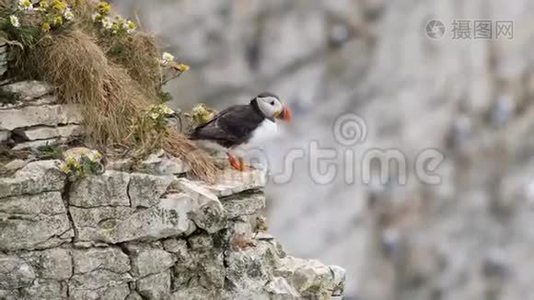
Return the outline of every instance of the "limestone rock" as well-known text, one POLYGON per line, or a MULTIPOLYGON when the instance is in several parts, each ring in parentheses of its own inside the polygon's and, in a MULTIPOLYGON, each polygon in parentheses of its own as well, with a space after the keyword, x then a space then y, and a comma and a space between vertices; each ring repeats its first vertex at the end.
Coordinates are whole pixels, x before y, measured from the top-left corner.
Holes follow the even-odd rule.
POLYGON ((244 215, 246 216, 241 216, 235 219, 229 224, 228 229, 229 232, 234 233, 250 235, 254 232, 253 219, 254 218, 244 215))
POLYGON ((189 172, 191 169, 189 165, 183 161, 177 158, 171 156, 167 154, 162 150, 157 153, 151 154, 148 158, 141 162, 141 169, 146 172, 156 175, 174 175, 183 174, 189 172))
POLYGON ((265 196, 261 193, 256 193, 252 194, 240 194, 226 198, 221 199, 221 202, 226 212, 226 216, 230 219, 236 218, 240 216, 250 215, 254 214, 258 212, 265 207, 265 196))
POLYGON ((170 297, 171 283, 171 278, 170 269, 161 273, 157 274, 150 275, 141 279, 137 280, 137 290, 141 296, 142 296, 146 299, 153 300, 166 299, 170 297))
POLYGON ((264 290, 270 294, 284 298, 284 297, 291 298, 299 298, 300 294, 289 284, 285 278, 279 277, 274 277, 269 283, 265 285, 264 290))
POLYGON ((25 150, 30 149, 35 150, 41 148, 39 147, 52 146, 57 145, 64 141, 65 140, 63 140, 59 138, 52 138, 50 139, 38 140, 19 143, 15 145, 12 149, 14 151, 25 150))
POLYGON ((147 209, 136 209, 128 207, 109 207, 87 208, 69 207, 74 224, 79 233, 78 237, 79 241, 90 241, 111 243, 114 244, 122 242, 137 240, 154 240, 182 234, 190 231, 194 226, 189 217, 192 208, 191 199, 185 195, 173 194, 161 199, 159 204, 147 209))
POLYGON ((19 128, 37 126, 56 126, 62 124, 79 124, 82 122, 83 118, 77 105, 67 104, 65 105, 54 105, 32 106, 28 106, 17 109, 12 109, 0 110, 0 130, 12 130, 19 128))
POLYGON ((128 256, 119 249, 110 247, 110 248, 79 250, 73 250, 72 255, 73 255, 74 273, 68 284, 70 293, 73 299, 125 299, 129 292, 128 282, 131 282, 133 279, 128 272, 130 268, 128 256))
MULTIPOLYGON (((129 285, 126 283, 119 283, 114 281, 110 283, 110 286, 106 286, 101 288, 89 289, 79 289, 74 286, 69 286, 70 298, 74 300, 98 300, 102 299, 111 300, 123 300, 130 294, 129 285)), ((104 281, 107 278, 99 278, 98 280, 104 281)), ((75 279, 78 280, 78 278, 75 279)))
POLYGON ((0 297, 1 299, 10 300, 15 300, 20 299, 19 291, 17 290, 1 290, 0 288, 0 297))
POLYGON ((172 239, 172 238, 163 241, 163 246, 165 250, 166 251, 175 254, 179 256, 183 256, 187 251, 187 243, 185 240, 179 239, 172 239))
POLYGON ((150 207, 155 205, 160 202, 160 197, 164 194, 174 178, 173 176, 157 176, 138 173, 130 174, 130 180, 128 190, 128 194, 130 198, 132 207, 150 207))
POLYGON ((1 100, 0 103, 0 110, 15 109, 17 109, 26 106, 40 106, 56 104, 58 103, 57 98, 57 96, 53 95, 46 95, 36 99, 27 100, 17 99, 13 99, 13 101, 6 103, 1 104, 1 100))
MULTIPOLYGON (((225 297, 221 290, 215 290, 196 286, 189 288, 183 288, 173 293, 170 299, 175 300, 187 299, 194 300, 200 300, 221 299, 237 299, 233 297, 225 297)), ((254 298, 249 298, 252 299, 254 298)))
POLYGON ((19 159, 15 159, 10 162, 4 165, 4 169, 8 171, 16 171, 21 169, 27 165, 28 163, 29 162, 19 159))
POLYGON ((241 192, 251 190, 260 189, 264 187, 266 182, 266 174, 264 170, 254 169, 248 171, 242 172, 231 169, 225 169, 223 173, 216 179, 216 183, 213 185, 207 185, 204 183, 198 183, 218 197, 224 197, 240 193, 241 192))
POLYGON ((70 251, 62 248, 53 248, 41 251, 34 251, 21 254, 21 257, 32 266, 38 278, 46 280, 54 280, 58 281, 63 280, 68 280, 72 275, 72 263, 70 251))
POLYGON ((37 249, 55 246, 70 240, 73 235, 60 192, 49 192, 40 194, 9 197, 0 199, 0 224, 1 229, 0 233, 0 249, 6 250, 37 249))
POLYGON ((51 191, 61 191, 64 187, 66 175, 59 170, 60 161, 54 160, 49 161, 38 161, 30 163, 10 177, 6 178, 0 178, 0 198, 28 194, 36 194, 51 191))
POLYGON ((213 239, 210 235, 206 234, 202 233, 204 234, 199 234, 192 236, 188 238, 188 242, 190 247, 192 251, 199 250, 209 250, 213 248, 214 247, 214 243, 213 239))
POLYGON ((117 247, 108 247, 106 248, 76 249, 72 251, 74 272, 77 274, 81 274, 99 270, 107 270, 116 273, 125 273, 131 270, 129 257, 117 247))
POLYGON ((2 143, 8 141, 11 136, 11 132, 9 131, 4 131, 0 130, 0 143, 2 143))
POLYGON ((210 233, 213 233, 218 231, 225 227, 226 223, 226 217, 222 205, 216 196, 197 182, 182 178, 177 183, 180 188, 191 198, 192 209, 191 216, 192 219, 198 227, 203 229, 210 233))
POLYGON ((126 300, 143 300, 143 298, 136 292, 132 292, 127 296, 126 300))
POLYGON ((62 284, 61 282, 55 281, 36 279, 31 286, 20 289, 20 298, 25 299, 67 299, 67 290, 66 285, 62 284))
POLYGON ((226 272, 224 262, 223 250, 219 245, 214 243, 212 247, 203 247, 209 245, 209 239, 207 239, 202 235, 197 239, 191 239, 189 240, 197 243, 196 250, 190 248, 186 251, 175 253, 177 260, 173 268, 173 285, 175 289, 182 290, 193 288, 205 289, 207 291, 220 291, 224 286, 226 272))
POLYGON ((256 291, 260 292, 272 276, 274 265, 274 259, 270 254, 264 253, 270 249, 266 247, 251 247, 241 251, 233 251, 227 254, 226 258, 227 270, 226 278, 232 284, 232 290, 236 291, 247 292, 256 291))
POLYGON ((161 249, 157 249, 151 248, 145 245, 128 245, 127 247, 131 258, 132 266, 132 274, 137 277, 145 277, 149 275, 157 274, 169 269, 173 265, 176 260, 173 255, 161 249))
POLYGON ((320 295, 325 296, 331 296, 334 292, 339 290, 341 284, 338 280, 344 280, 344 275, 341 276, 342 271, 338 269, 336 270, 336 274, 327 266, 315 260, 306 260, 287 256, 280 261, 280 265, 275 271, 275 275, 283 277, 303 296, 316 296, 320 295))
POLYGON ((332 294, 332 296, 342 296, 345 288, 346 273, 345 269, 335 265, 333 265, 329 266, 333 277, 334 286, 332 294))
POLYGON ((20 81, 16 82, 2 86, 2 91, 10 93, 17 95, 20 100, 27 101, 32 100, 51 93, 54 91, 54 88, 48 84, 44 82, 36 81, 20 81))
POLYGON ((34 271, 29 264, 28 264, 22 259, 15 256, 11 256, 0 254, 0 290, 11 290, 30 286, 36 276, 34 271))
POLYGON ((63 137, 63 138, 79 136, 82 134, 82 127, 79 125, 65 125, 67 126, 49 127, 45 126, 41 126, 33 127, 29 129, 23 130, 18 134, 29 140, 39 140, 63 137))
POLYGON ((129 158, 124 158, 122 159, 112 160, 107 162, 106 167, 107 170, 123 171, 123 172, 131 170, 134 164, 133 160, 129 158))
POLYGON ((112 171, 107 171, 101 175, 92 175, 75 182, 71 188, 69 198, 69 204, 77 207, 86 208, 93 208, 105 206, 130 206, 130 200, 128 196, 128 185, 130 177, 128 173, 112 171))

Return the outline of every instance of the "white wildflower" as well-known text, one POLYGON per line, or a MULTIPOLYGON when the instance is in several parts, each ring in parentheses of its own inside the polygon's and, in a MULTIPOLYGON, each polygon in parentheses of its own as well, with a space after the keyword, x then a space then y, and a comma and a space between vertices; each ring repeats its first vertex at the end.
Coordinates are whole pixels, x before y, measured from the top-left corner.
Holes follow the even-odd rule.
POLYGON ((18 3, 19 9, 22 10, 31 11, 35 8, 33 8, 33 4, 31 0, 19 0, 18 3))
POLYGON ((169 63, 174 61, 175 57, 171 54, 167 52, 164 52, 162 56, 161 64, 165 65, 169 63))
POLYGON ((163 114, 168 115, 172 114, 175 112, 172 109, 165 105, 161 105, 161 110, 163 114))
POLYGON ((92 17, 93 22, 95 22, 101 19, 101 15, 97 12, 93 14, 92 13, 91 19, 92 17))
POLYGON ((74 15, 71 10, 70 8, 67 8, 63 14, 64 19, 70 21, 74 19, 74 15))
POLYGON ((106 29, 111 29, 113 25, 113 23, 111 19, 112 18, 107 17, 103 17, 101 22, 103 27, 106 29))
POLYGON ((95 150, 92 150, 85 154, 85 155, 90 161, 94 162, 98 162, 102 158, 102 154, 99 152, 95 150))
POLYGON ((20 27, 20 22, 17 16, 13 15, 11 15, 10 18, 10 22, 12 26, 17 28, 20 27))
POLYGON ((123 25, 126 30, 127 33, 130 34, 134 32, 136 30, 137 26, 133 21, 129 20, 123 25))

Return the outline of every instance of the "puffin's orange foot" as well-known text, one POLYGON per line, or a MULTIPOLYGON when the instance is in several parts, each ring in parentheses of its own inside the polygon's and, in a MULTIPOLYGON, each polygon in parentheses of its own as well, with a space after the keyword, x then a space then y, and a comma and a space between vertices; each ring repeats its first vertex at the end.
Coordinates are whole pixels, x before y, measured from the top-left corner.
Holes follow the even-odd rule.
POLYGON ((230 164, 231 167, 236 170, 240 170, 241 169, 240 162, 236 157, 230 154, 228 154, 228 160, 230 164))
POLYGON ((247 171, 249 168, 244 162, 243 158, 240 157, 236 157, 230 154, 228 154, 228 160, 232 168, 239 171, 244 172, 242 171, 247 171))
POLYGON ((239 171, 244 172, 249 170, 250 168, 249 166, 245 164, 244 159, 241 157, 238 158, 239 160, 240 167, 239 171))

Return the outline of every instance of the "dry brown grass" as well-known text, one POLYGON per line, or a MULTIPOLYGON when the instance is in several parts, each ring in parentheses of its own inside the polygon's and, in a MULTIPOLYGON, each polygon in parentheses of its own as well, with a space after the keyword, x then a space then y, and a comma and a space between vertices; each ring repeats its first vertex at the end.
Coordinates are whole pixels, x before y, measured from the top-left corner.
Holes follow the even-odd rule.
POLYGON ((205 180, 209 182, 213 182, 219 171, 212 157, 204 151, 199 149, 196 145, 182 134, 175 131, 169 131, 167 137, 164 141, 163 147, 168 153, 172 153, 182 158, 190 164, 194 176, 205 180))
POLYGON ((5 11, 12 7, 13 7, 14 0, 0 0, 0 11, 5 11))
POLYGON ((157 98, 161 85, 161 75, 159 61, 158 59, 160 55, 158 49, 157 42, 154 35, 138 32, 126 38, 116 39, 107 39, 103 38, 99 39, 99 43, 109 59, 115 63, 120 65, 127 69, 129 75, 142 86, 147 96, 157 98))
POLYGON ((82 29, 84 32, 88 32, 96 38, 97 43, 102 49, 109 60, 123 67, 127 70, 129 75, 143 87, 149 97, 157 96, 161 85, 161 81, 160 68, 158 59, 160 55, 157 39, 154 35, 137 30, 134 34, 126 36, 112 36, 96 29, 92 16, 94 12, 94 6, 99 2, 95 0, 68 0, 77 17, 77 27, 82 29))
POLYGON ((153 102, 143 96, 137 85, 128 75, 126 70, 120 66, 109 62, 104 53, 92 37, 78 30, 67 33, 63 33, 41 41, 33 50, 27 51, 26 56, 19 60, 21 64, 20 70, 28 77, 36 77, 47 81, 57 87, 59 98, 63 103, 77 103, 83 105, 85 121, 90 141, 100 146, 127 143, 124 139, 128 136, 134 121, 153 102))

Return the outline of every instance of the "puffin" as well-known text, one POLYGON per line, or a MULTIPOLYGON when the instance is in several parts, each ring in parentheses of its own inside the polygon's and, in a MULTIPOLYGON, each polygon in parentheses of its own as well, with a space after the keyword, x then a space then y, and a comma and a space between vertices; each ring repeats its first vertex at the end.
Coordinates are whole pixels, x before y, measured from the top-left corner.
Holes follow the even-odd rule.
POLYGON ((216 114, 215 117, 208 122, 198 126, 190 133, 189 138, 198 143, 204 148, 215 150, 221 150, 225 152, 231 167, 239 171, 243 171, 247 170, 242 158, 232 154, 232 151, 246 144, 254 137, 262 131, 261 128, 267 125, 269 126, 275 123, 277 119, 290 122, 292 118, 292 113, 288 106, 283 105, 279 97, 272 93, 268 92, 263 92, 258 95, 247 104, 235 105, 229 107, 216 114))

